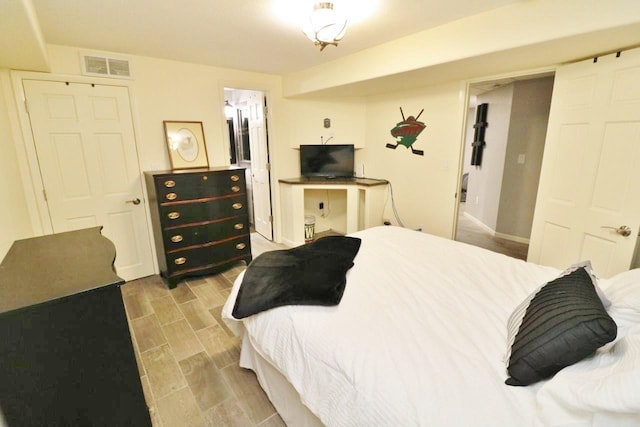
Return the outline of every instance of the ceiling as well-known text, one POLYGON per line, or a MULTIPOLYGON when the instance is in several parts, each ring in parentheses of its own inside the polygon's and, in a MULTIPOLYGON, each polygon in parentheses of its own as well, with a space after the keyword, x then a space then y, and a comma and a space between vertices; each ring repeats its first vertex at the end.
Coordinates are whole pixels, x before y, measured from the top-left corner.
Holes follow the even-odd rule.
POLYGON ((292 73, 343 57, 373 46, 468 16, 523 0, 338 0, 354 8, 350 26, 345 37, 338 47, 328 46, 322 53, 302 33, 299 23, 304 11, 303 4, 311 9, 312 0, 180 0, 38 0, 31 0, 45 43, 169 59, 229 68, 275 74, 292 73))

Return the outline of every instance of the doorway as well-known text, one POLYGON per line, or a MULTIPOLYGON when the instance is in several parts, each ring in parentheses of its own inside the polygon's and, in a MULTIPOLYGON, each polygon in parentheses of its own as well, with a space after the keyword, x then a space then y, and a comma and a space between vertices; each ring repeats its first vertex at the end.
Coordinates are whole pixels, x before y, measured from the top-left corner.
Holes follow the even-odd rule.
POLYGON ((273 241, 273 222, 271 192, 270 167, 267 97, 265 93, 260 91, 232 88, 224 88, 225 102, 225 113, 229 136, 229 142, 230 164, 245 168, 246 173, 249 219, 253 229, 268 240, 273 241))
POLYGON ((464 158, 455 239, 511 256, 526 260, 530 238, 547 128, 554 78, 552 72, 473 83, 469 88, 468 116, 464 149, 464 158), (472 165, 473 141, 479 137, 475 129, 485 125, 485 130, 480 158, 475 157, 472 165), (476 124, 476 110, 481 104, 486 104, 487 114, 483 123, 476 124))

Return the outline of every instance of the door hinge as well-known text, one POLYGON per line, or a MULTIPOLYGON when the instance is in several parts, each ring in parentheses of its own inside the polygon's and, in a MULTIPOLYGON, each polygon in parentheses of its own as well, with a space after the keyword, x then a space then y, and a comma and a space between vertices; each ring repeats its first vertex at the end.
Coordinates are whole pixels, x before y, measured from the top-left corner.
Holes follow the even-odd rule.
POLYGON ((266 163, 265 168, 267 171, 270 171, 271 169, 270 163, 266 163))
POLYGON ((43 195, 45 202, 48 202, 47 193, 46 194, 46 189, 43 188, 43 195))
POLYGON ((271 215, 269 215, 268 219, 270 223, 273 223, 273 216, 271 215))
POLYGON ((266 116, 268 115, 268 111, 269 111, 267 106, 265 106, 264 109, 264 115, 266 116))

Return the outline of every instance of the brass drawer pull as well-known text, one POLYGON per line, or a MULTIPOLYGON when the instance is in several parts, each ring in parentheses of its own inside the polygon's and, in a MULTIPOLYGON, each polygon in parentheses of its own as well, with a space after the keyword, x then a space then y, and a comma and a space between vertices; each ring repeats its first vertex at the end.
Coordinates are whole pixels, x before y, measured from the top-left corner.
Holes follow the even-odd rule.
POLYGON ((175 259, 174 262, 176 265, 181 265, 186 263, 187 259, 185 257, 182 257, 175 259))
POLYGON ((208 180, 208 176, 207 175, 203 175, 202 178, 203 182, 204 181, 208 180))
POLYGON ((244 224, 240 223, 238 223, 234 225, 234 229, 237 230, 242 230, 244 228, 244 224))
POLYGON ((171 188, 175 187, 176 184, 175 181, 171 180, 168 180, 164 182, 165 187, 167 188, 171 188))
POLYGON ((165 194, 167 195, 165 196, 167 200, 175 200, 177 198, 177 194, 172 192, 172 193, 165 194))
POLYGON ((245 249, 246 248, 246 244, 244 243, 240 243, 236 244, 236 249, 241 250, 245 249))
POLYGON ((231 181, 235 182, 239 181, 240 177, 237 175, 231 175, 230 177, 231 181))
POLYGON ((240 187, 238 186, 232 186, 231 188, 232 192, 238 192, 240 191, 240 187))
POLYGON ((178 212, 171 212, 167 215, 169 219, 174 220, 179 218, 180 217, 180 213, 178 212))
POLYGON ((170 240, 174 243, 178 243, 184 240, 182 235, 173 235, 170 240))
POLYGON ((242 209, 243 206, 242 203, 237 202, 239 203, 234 203, 232 206, 233 209, 237 210, 242 209))

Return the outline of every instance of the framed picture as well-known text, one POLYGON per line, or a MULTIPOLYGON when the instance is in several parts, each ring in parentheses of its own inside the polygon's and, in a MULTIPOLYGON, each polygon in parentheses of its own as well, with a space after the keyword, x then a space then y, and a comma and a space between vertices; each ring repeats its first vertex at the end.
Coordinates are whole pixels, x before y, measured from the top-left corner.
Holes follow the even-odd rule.
POLYGON ((208 168, 208 160, 202 122, 188 121, 163 121, 166 140, 172 169, 208 168))

